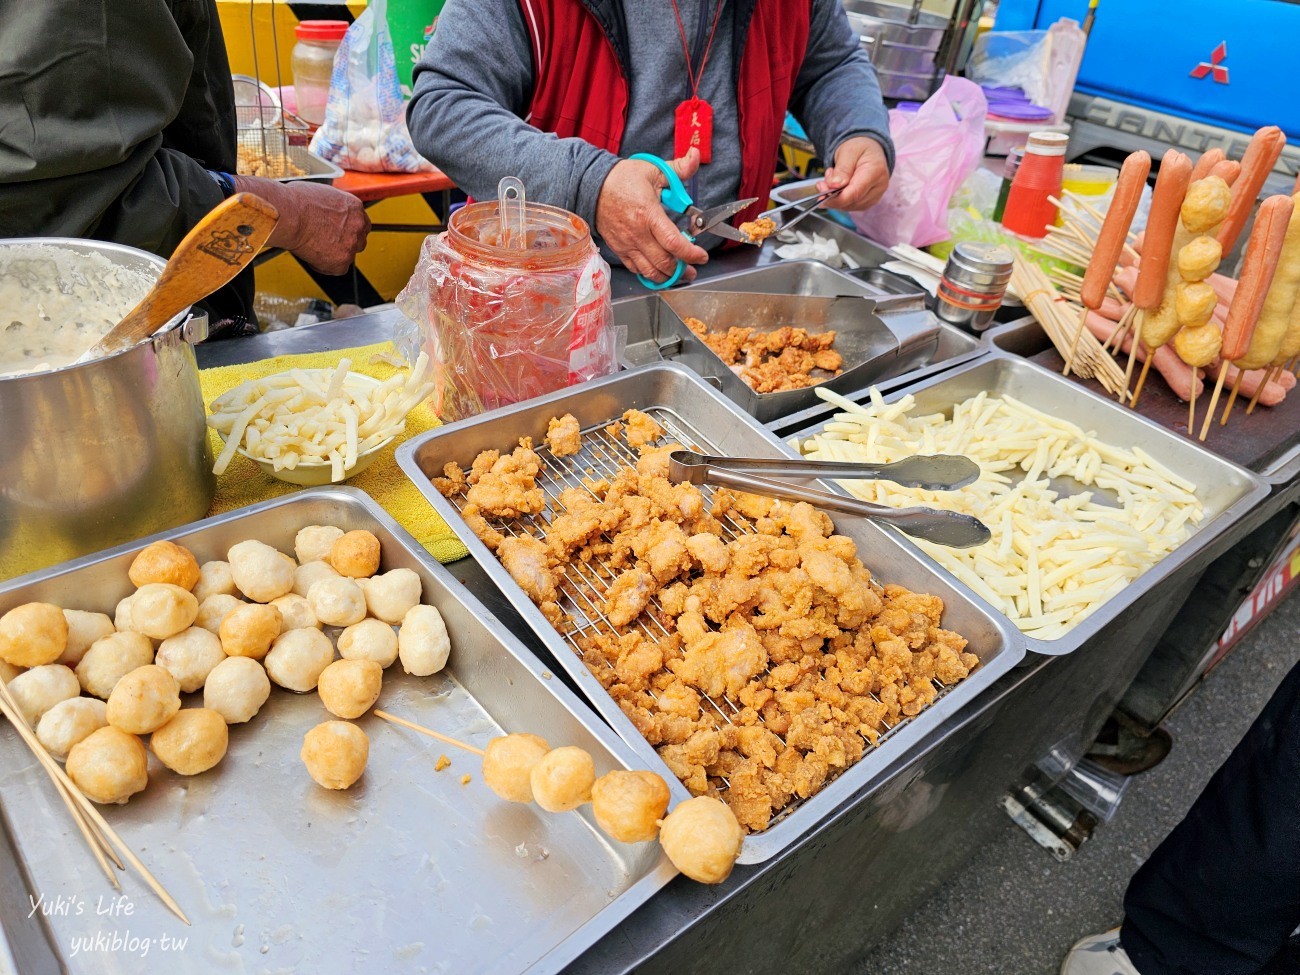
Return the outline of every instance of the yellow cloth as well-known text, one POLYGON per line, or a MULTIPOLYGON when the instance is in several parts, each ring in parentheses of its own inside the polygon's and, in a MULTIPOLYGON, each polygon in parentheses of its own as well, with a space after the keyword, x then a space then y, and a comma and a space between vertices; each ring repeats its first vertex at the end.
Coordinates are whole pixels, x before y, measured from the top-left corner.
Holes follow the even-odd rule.
MULTIPOLYGON (((397 465, 394 454, 397 447, 406 440, 439 425, 440 421, 426 402, 421 404, 409 414, 404 430, 370 467, 344 483, 366 492, 385 509, 437 559, 445 563, 466 556, 466 548, 397 465)), ((390 342, 373 345, 326 352, 282 356, 254 362, 206 369, 200 371, 200 383, 205 404, 247 380, 262 378, 291 369, 334 369, 343 358, 351 359, 351 370, 383 381, 398 371, 387 363, 370 361, 374 354, 394 349, 390 342)), ((218 477, 216 494, 209 515, 213 515, 303 489, 271 477, 247 458, 237 453, 224 473, 218 477)), ((215 457, 224 446, 216 432, 209 431, 215 457)))

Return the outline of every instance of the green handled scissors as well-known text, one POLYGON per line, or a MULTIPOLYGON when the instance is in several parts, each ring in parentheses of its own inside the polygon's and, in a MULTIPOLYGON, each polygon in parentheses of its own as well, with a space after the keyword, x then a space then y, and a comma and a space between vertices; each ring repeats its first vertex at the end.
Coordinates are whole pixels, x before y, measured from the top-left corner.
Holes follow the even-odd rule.
MULTIPOLYGON (((691 243, 706 232, 742 243, 752 243, 751 239, 728 224, 730 219, 756 202, 757 198, 741 200, 703 210, 697 207, 678 176, 669 164, 661 158, 647 153, 637 153, 629 158, 651 163, 663 173, 669 186, 661 192, 660 199, 666 210, 675 215, 672 221, 691 243)), ((653 290, 663 290, 671 287, 679 281, 687 264, 678 258, 674 273, 664 282, 656 283, 641 275, 637 277, 642 285, 653 290)))

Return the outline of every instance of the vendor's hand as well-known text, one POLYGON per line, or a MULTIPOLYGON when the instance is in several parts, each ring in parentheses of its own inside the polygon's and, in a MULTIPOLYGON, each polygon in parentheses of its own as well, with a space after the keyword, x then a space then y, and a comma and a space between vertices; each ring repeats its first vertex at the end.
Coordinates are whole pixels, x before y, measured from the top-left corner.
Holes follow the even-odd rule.
MULTIPOLYGON (((638 160, 621 160, 610 172, 604 182, 597 202, 595 230, 626 267, 654 282, 664 282, 673 274, 678 258, 689 264, 682 274, 682 281, 694 280, 696 271, 691 265, 706 263, 708 253, 687 239, 668 217, 659 198, 660 192, 667 187, 667 179, 653 164, 638 160)), ((700 166, 699 151, 691 148, 685 157, 671 161, 671 165, 683 182, 694 175, 700 166)))
POLYGON ((253 193, 271 203, 279 212, 280 218, 268 242, 269 246, 282 248, 323 274, 341 275, 350 267, 356 254, 364 248, 370 228, 370 221, 361 202, 350 194, 319 183, 304 181, 285 183, 258 177, 236 175, 235 179, 236 191, 253 193))
POLYGON ((834 163, 817 186, 818 192, 840 189, 840 193, 828 200, 825 205, 838 210, 855 211, 869 208, 879 201, 889 185, 889 170, 884 148, 875 140, 866 136, 855 136, 844 141, 836 150, 834 163))

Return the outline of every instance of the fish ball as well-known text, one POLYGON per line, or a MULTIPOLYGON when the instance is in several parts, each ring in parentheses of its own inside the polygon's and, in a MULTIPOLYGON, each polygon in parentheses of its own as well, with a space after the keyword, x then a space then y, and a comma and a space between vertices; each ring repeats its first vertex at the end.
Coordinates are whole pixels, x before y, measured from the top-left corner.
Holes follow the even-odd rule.
POLYGON ((340 718, 349 719, 358 718, 372 707, 378 699, 382 685, 383 668, 375 661, 363 659, 344 660, 331 662, 319 676, 318 692, 326 709, 340 718))
POLYGON ((357 781, 364 772, 368 758, 369 743, 365 732, 355 725, 345 721, 334 720, 319 724, 305 734, 300 756, 311 776, 323 788, 339 790, 348 788, 357 781))
POLYGON ((8 690, 19 710, 31 727, 35 728, 43 715, 60 702, 79 696, 81 689, 75 673, 68 667, 57 664, 48 664, 31 668, 13 678, 8 684, 8 690))
POLYGON ((137 632, 132 619, 132 608, 136 593, 131 593, 116 604, 113 621, 115 629, 119 632, 124 632, 128 631, 137 632))
POLYGON ((484 754, 483 765, 484 779, 489 788, 501 798, 511 802, 528 803, 534 801, 530 775, 533 768, 550 750, 548 742, 537 735, 516 733, 498 737, 489 742, 484 754))
POLYGON ((279 635, 266 655, 264 665, 269 678, 280 686, 301 693, 308 692, 316 688, 321 675, 334 658, 334 648, 328 637, 317 628, 290 630, 279 635))
POLYGON ((108 725, 93 732, 70 749, 66 763, 66 771, 76 786, 92 801, 103 804, 121 804, 148 785, 147 764, 147 753, 140 738, 108 725))
POLYGON ((154 663, 136 669, 125 675, 119 680, 108 698, 106 714, 109 724, 130 734, 144 735, 153 732, 172 718, 180 709, 179 686, 174 676, 166 669, 154 663))
POLYGON ((1222 256, 1222 248, 1216 238, 1205 236, 1199 236, 1182 247, 1176 256, 1176 261, 1178 272, 1185 282, 1202 282, 1218 269, 1222 256))
POLYGON ((533 797, 539 806, 548 812, 561 812, 574 809, 590 800, 595 777, 594 763, 589 753, 577 746, 564 746, 550 751, 533 766, 530 773, 530 781, 533 797))
POLYGON ((381 549, 380 542, 374 534, 366 530, 355 530, 346 533, 336 540, 325 560, 341 574, 353 578, 362 578, 374 575, 379 570, 381 549))
POLYGON ((230 656, 242 656, 260 659, 267 655, 273 641, 282 631, 282 618, 279 610, 272 606, 253 603, 245 603, 234 609, 222 622, 218 632, 224 652, 230 656))
POLYGON ((179 586, 163 583, 150 583, 140 588, 133 598, 130 608, 130 617, 133 629, 153 639, 162 640, 175 635, 193 624, 198 612, 198 603, 192 593, 179 586))
POLYGON ((342 630, 337 639, 337 645, 341 658, 352 660, 371 660, 377 663, 383 668, 390 666, 398 657, 398 636, 392 626, 376 619, 367 618, 342 630))
POLYGON ((449 657, 450 645, 448 634, 440 613, 435 607, 421 604, 411 608, 404 617, 398 634, 399 654, 404 671, 417 676, 428 676, 443 669, 449 657))
POLYGON ((188 708, 180 711, 165 724, 153 733, 150 740, 150 748, 163 765, 180 775, 195 775, 210 769, 219 763, 227 752, 229 735, 226 721, 219 712, 206 708, 188 708))
POLYGON ((263 604, 292 591, 295 565, 282 553, 270 546, 256 540, 246 540, 231 547, 227 554, 234 581, 239 590, 252 600, 263 604))
POLYGON ((61 609, 53 604, 33 602, 15 607, 0 617, 0 658, 17 667, 32 667, 53 663, 62 655, 66 648, 68 636, 68 625, 61 609))
POLYGON ((1225 219, 1232 200, 1232 191, 1226 181, 1219 177, 1207 177, 1190 184, 1180 208, 1181 222, 1190 233, 1201 234, 1208 232, 1225 219))
POLYGON ((359 622, 366 617, 365 597, 360 587, 352 579, 341 576, 337 578, 326 578, 315 583, 308 592, 307 598, 314 613, 323 624, 335 626, 348 626, 359 622))
POLYGON ((120 679, 135 669, 152 663, 154 658, 154 646, 148 638, 136 632, 127 631, 115 633, 95 642, 86 653, 74 671, 84 692, 106 700, 120 679))
POLYGON ((68 626, 67 646, 57 662, 74 668, 94 642, 113 633, 115 629, 113 622, 106 614, 76 610, 62 610, 68 626))
POLYGON ((199 580, 191 590, 200 603, 214 595, 237 596, 237 589, 229 563, 222 560, 214 560, 201 564, 200 569, 199 580))
POLYGON ((660 824, 660 843, 674 865, 685 875, 701 883, 712 884, 720 883, 728 877, 740 852, 744 834, 735 816, 725 802, 709 796, 698 796, 680 803, 660 824))
POLYGON ((71 748, 94 732, 108 725, 105 702, 98 699, 78 696, 60 702, 45 713, 36 728, 37 739, 59 761, 65 761, 71 748))
POLYGON ((626 771, 617 769, 599 778, 592 787, 592 808, 597 824, 611 837, 623 843, 637 843, 654 839, 658 833, 658 823, 665 815, 670 799, 669 787, 660 776, 645 770, 626 771))
POLYGON ((303 564, 327 558, 333 546, 344 534, 343 530, 334 526, 311 525, 299 530, 295 537, 295 554, 299 563, 303 564))
POLYGON ((218 635, 196 625, 164 641, 157 650, 155 663, 164 668, 175 678, 182 693, 191 693, 200 689, 210 673, 226 656, 218 635))
POLYGON ((339 578, 340 574, 331 566, 323 561, 313 561, 298 566, 294 574, 293 593, 304 597, 308 595, 312 585, 323 579, 330 578, 339 578))
POLYGON ((270 681, 261 663, 251 657, 227 657, 213 669, 204 685, 203 703, 205 708, 218 712, 228 724, 243 723, 255 716, 268 699, 271 689, 270 681))
POLYGON ((293 593, 289 593, 274 600, 269 604, 281 612, 282 620, 282 631, 306 628, 320 628, 320 623, 306 598, 293 593))
POLYGON ((240 606, 245 605, 243 601, 233 595, 221 594, 214 594, 201 601, 194 625, 209 631, 215 635, 219 634, 221 624, 228 615, 240 606))
POLYGON ((398 568, 360 582, 370 615, 384 622, 395 625, 400 624, 408 611, 419 603, 422 595, 422 585, 418 574, 407 568, 398 568))
POLYGON ((170 541, 153 542, 137 554, 127 572, 131 581, 138 589, 152 583, 170 584, 191 591, 200 579, 200 568, 194 555, 186 548, 170 541))
POLYGON ((1179 282, 1175 291, 1175 302, 1176 316, 1180 324, 1186 328, 1201 326, 1209 322, 1217 305, 1218 295, 1210 285, 1203 282, 1179 282))

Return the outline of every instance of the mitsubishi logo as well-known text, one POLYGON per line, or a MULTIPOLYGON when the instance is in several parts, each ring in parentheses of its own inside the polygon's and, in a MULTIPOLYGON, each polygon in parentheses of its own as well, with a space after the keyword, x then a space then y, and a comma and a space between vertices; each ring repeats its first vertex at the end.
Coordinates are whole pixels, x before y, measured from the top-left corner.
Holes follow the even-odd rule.
POLYGON ((1225 85, 1229 84, 1229 69, 1222 65, 1227 53, 1226 41, 1221 41, 1212 51, 1209 62, 1201 62, 1190 72, 1190 76, 1196 79, 1202 79, 1209 75, 1213 74, 1213 80, 1217 83, 1225 85))

